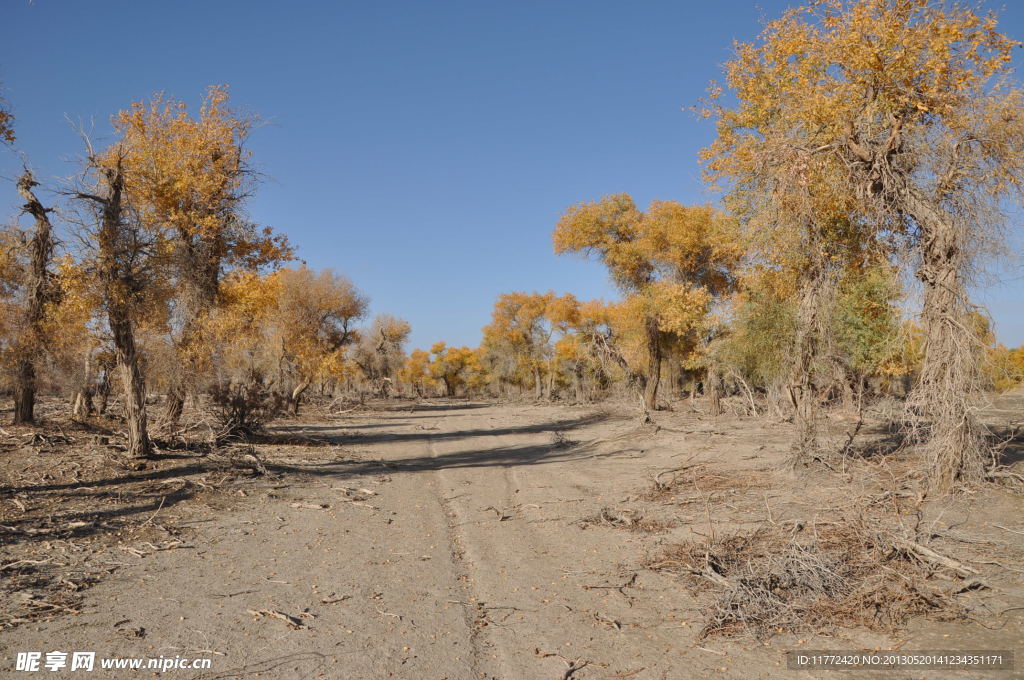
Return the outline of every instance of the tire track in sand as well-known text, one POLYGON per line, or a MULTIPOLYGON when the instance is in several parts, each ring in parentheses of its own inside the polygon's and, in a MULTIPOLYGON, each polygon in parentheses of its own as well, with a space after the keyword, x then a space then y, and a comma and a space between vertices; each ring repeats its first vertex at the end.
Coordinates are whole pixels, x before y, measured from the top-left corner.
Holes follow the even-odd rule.
MULTIPOLYGON (((469 565, 466 560, 466 544, 465 535, 459 526, 468 519, 461 515, 454 504, 445 494, 445 476, 443 466, 433 471, 438 480, 437 489, 437 500, 443 514, 452 569, 456 576, 458 588, 462 594, 461 601, 451 603, 462 606, 464 621, 470 636, 469 640, 472 658, 470 665, 475 676, 488 680, 498 680, 497 676, 491 675, 484 670, 487 664, 486 650, 495 646, 486 633, 487 615, 478 593, 474 587, 469 565)), ((438 454, 433 437, 428 435, 427 445, 431 458, 437 458, 438 454)))

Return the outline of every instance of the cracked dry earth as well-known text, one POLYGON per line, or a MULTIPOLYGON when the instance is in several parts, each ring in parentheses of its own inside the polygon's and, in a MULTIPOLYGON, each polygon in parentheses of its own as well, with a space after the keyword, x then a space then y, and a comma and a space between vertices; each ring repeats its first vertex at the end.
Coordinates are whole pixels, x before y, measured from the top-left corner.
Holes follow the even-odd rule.
MULTIPOLYGON (((112 557, 119 568, 85 593, 80 614, 20 625, 0 633, 5 669, 17 650, 92 650, 107 657, 175 656, 213 658, 211 671, 168 671, 169 676, 196 678, 399 678, 464 680, 746 678, 791 678, 783 652, 797 645, 819 649, 893 645, 893 638, 864 631, 837 638, 781 636, 769 642, 696 638, 701 622, 693 594, 671 575, 643 569, 642 560, 671 538, 691 537, 708 526, 706 507, 644 497, 654 474, 703 457, 739 475, 764 474, 789 443, 787 428, 755 423, 728 425, 692 414, 668 414, 686 434, 637 429, 634 420, 583 408, 438 403, 380 409, 317 420, 285 422, 275 432, 315 440, 318 445, 277 445, 258 448, 271 473, 230 488, 208 503, 194 501, 160 509, 152 523, 178 526, 181 548, 112 557), (616 514, 641 513, 655 523, 647 531, 629 530, 597 519, 610 507, 616 514)), ((1011 648, 1020 643, 1020 617, 996 632, 958 624, 912 625, 902 644, 918 649, 948 648, 953 634, 963 648, 1011 648)), ((777 514, 801 499, 772 496, 777 514)), ((831 673, 804 672, 799 677, 832 677, 831 673)), ((870 677, 920 677, 881 672, 870 677)))

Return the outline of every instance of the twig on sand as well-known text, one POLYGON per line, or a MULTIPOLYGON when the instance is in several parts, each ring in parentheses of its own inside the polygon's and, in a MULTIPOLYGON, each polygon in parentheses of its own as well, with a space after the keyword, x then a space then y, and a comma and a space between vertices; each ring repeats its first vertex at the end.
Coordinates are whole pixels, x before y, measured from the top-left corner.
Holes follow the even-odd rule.
POLYGON ((560 654, 541 652, 540 648, 535 648, 535 656, 542 658, 546 658, 555 657, 560 659, 566 664, 567 668, 560 677, 560 680, 567 680, 572 677, 574 673, 589 665, 590 661, 579 658, 570 659, 560 654))
POLYGON ((276 610, 257 610, 247 609, 247 613, 255 617, 265 617, 274 618, 285 622, 291 629, 300 629, 305 627, 304 623, 298 618, 276 610))
POLYGON ((565 661, 568 667, 561 677, 561 680, 568 680, 577 671, 589 665, 589 661, 577 659, 572 661, 565 661))
POLYGON ((1002 529, 1009 532, 1017 534, 1024 535, 1024 531, 1017 530, 1006 527, 1001 525, 993 524, 992 526, 1002 529))
POLYGON ((897 546, 912 553, 916 556, 922 559, 958 572, 963 575, 969 575, 978 574, 978 571, 958 561, 940 554, 920 544, 898 536, 894 534, 890 534, 897 546))
POLYGON ((315 509, 322 510, 329 509, 330 506, 327 504, 320 504, 300 502, 294 502, 290 504, 290 507, 300 509, 315 509))
POLYGON ((145 526, 149 525, 152 521, 162 509, 166 500, 166 496, 162 496, 158 507, 154 513, 146 520, 140 526, 145 526))
MULTIPOLYGON (((374 607, 376 611, 383 616, 392 617, 404 622, 405 619, 402 615, 385 611, 379 608, 374 607)), ((410 624, 415 626, 415 624, 411 621, 409 621, 410 624)))
POLYGON ((0 565, 0 571, 3 571, 20 567, 24 565, 39 566, 37 565, 51 564, 53 561, 48 559, 44 560, 37 560, 23 559, 0 565))

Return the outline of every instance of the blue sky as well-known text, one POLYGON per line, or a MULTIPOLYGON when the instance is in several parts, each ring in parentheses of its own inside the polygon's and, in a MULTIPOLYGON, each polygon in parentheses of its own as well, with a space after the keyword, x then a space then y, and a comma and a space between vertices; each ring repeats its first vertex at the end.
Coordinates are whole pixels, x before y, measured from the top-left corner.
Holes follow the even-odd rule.
MULTIPOLYGON (((97 137, 109 134, 109 115, 162 89, 194 105, 208 84, 230 83, 235 105, 260 114, 267 122, 251 139, 256 162, 268 178, 250 207, 253 218, 288 234, 311 267, 330 267, 349 276, 372 300, 372 311, 400 315, 413 323, 413 345, 425 347, 437 340, 476 346, 497 294, 513 290, 571 291, 582 298, 614 296, 600 265, 553 254, 549 235, 565 206, 623 190, 645 206, 653 197, 699 203, 716 200, 701 185, 696 152, 711 139, 711 127, 682 109, 697 101, 729 55, 732 41, 755 37, 762 17, 774 17, 790 2, 722 0, 710 3, 577 0, 494 0, 359 2, 204 1, 7 0, 0 29, 0 83, 17 120, 18 145, 44 180, 69 175, 80 144, 65 118, 94 120, 97 137)), ((1002 283, 978 296, 992 311, 1001 341, 1024 345, 1024 320, 1018 312, 1024 289, 1019 269, 1005 270, 1002 283)), ((1003 11, 1002 29, 1024 38, 1024 8, 1011 5, 1003 11)), ((9 182, 0 182, 0 217, 14 214, 18 201, 9 182)), ((0 151, 0 176, 15 176, 19 162, 10 151, 0 151)))

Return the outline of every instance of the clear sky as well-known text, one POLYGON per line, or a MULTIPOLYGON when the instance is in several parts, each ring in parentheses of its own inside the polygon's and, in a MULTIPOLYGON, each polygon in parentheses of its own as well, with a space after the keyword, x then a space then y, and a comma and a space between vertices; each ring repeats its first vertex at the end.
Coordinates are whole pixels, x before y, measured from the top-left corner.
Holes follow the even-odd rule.
MULTIPOLYGON (((94 120, 97 136, 109 135, 109 115, 161 90, 195 104, 208 84, 230 83, 234 105, 258 113, 268 122, 251 139, 256 163, 268 177, 251 206, 252 218, 288 234, 310 266, 346 273, 372 300, 372 311, 399 315, 413 323, 413 346, 426 346, 437 340, 476 346, 497 294, 513 290, 569 291, 582 298, 614 296, 600 265, 553 255, 550 234, 565 206, 613 192, 630 192, 642 206, 654 198, 696 202, 714 201, 701 184, 696 152, 711 139, 711 126, 681 109, 695 103, 730 54, 732 41, 753 39, 763 17, 775 17, 789 3, 770 0, 632 2, 598 0, 266 1, 6 0, 0 20, 0 83, 14 114, 19 147, 44 179, 70 175, 80 144, 65 118, 94 120)), ((997 287, 978 296, 992 309, 1001 341, 1024 345, 1023 284, 1019 270, 1010 267, 997 287)), ((1024 8, 1012 2, 1003 11, 1002 29, 1016 38, 1024 38, 1024 8)), ((19 203, 10 182, 0 182, 0 217, 14 214, 19 203)), ((17 157, 0 150, 0 175, 8 179, 17 173, 17 157)))

